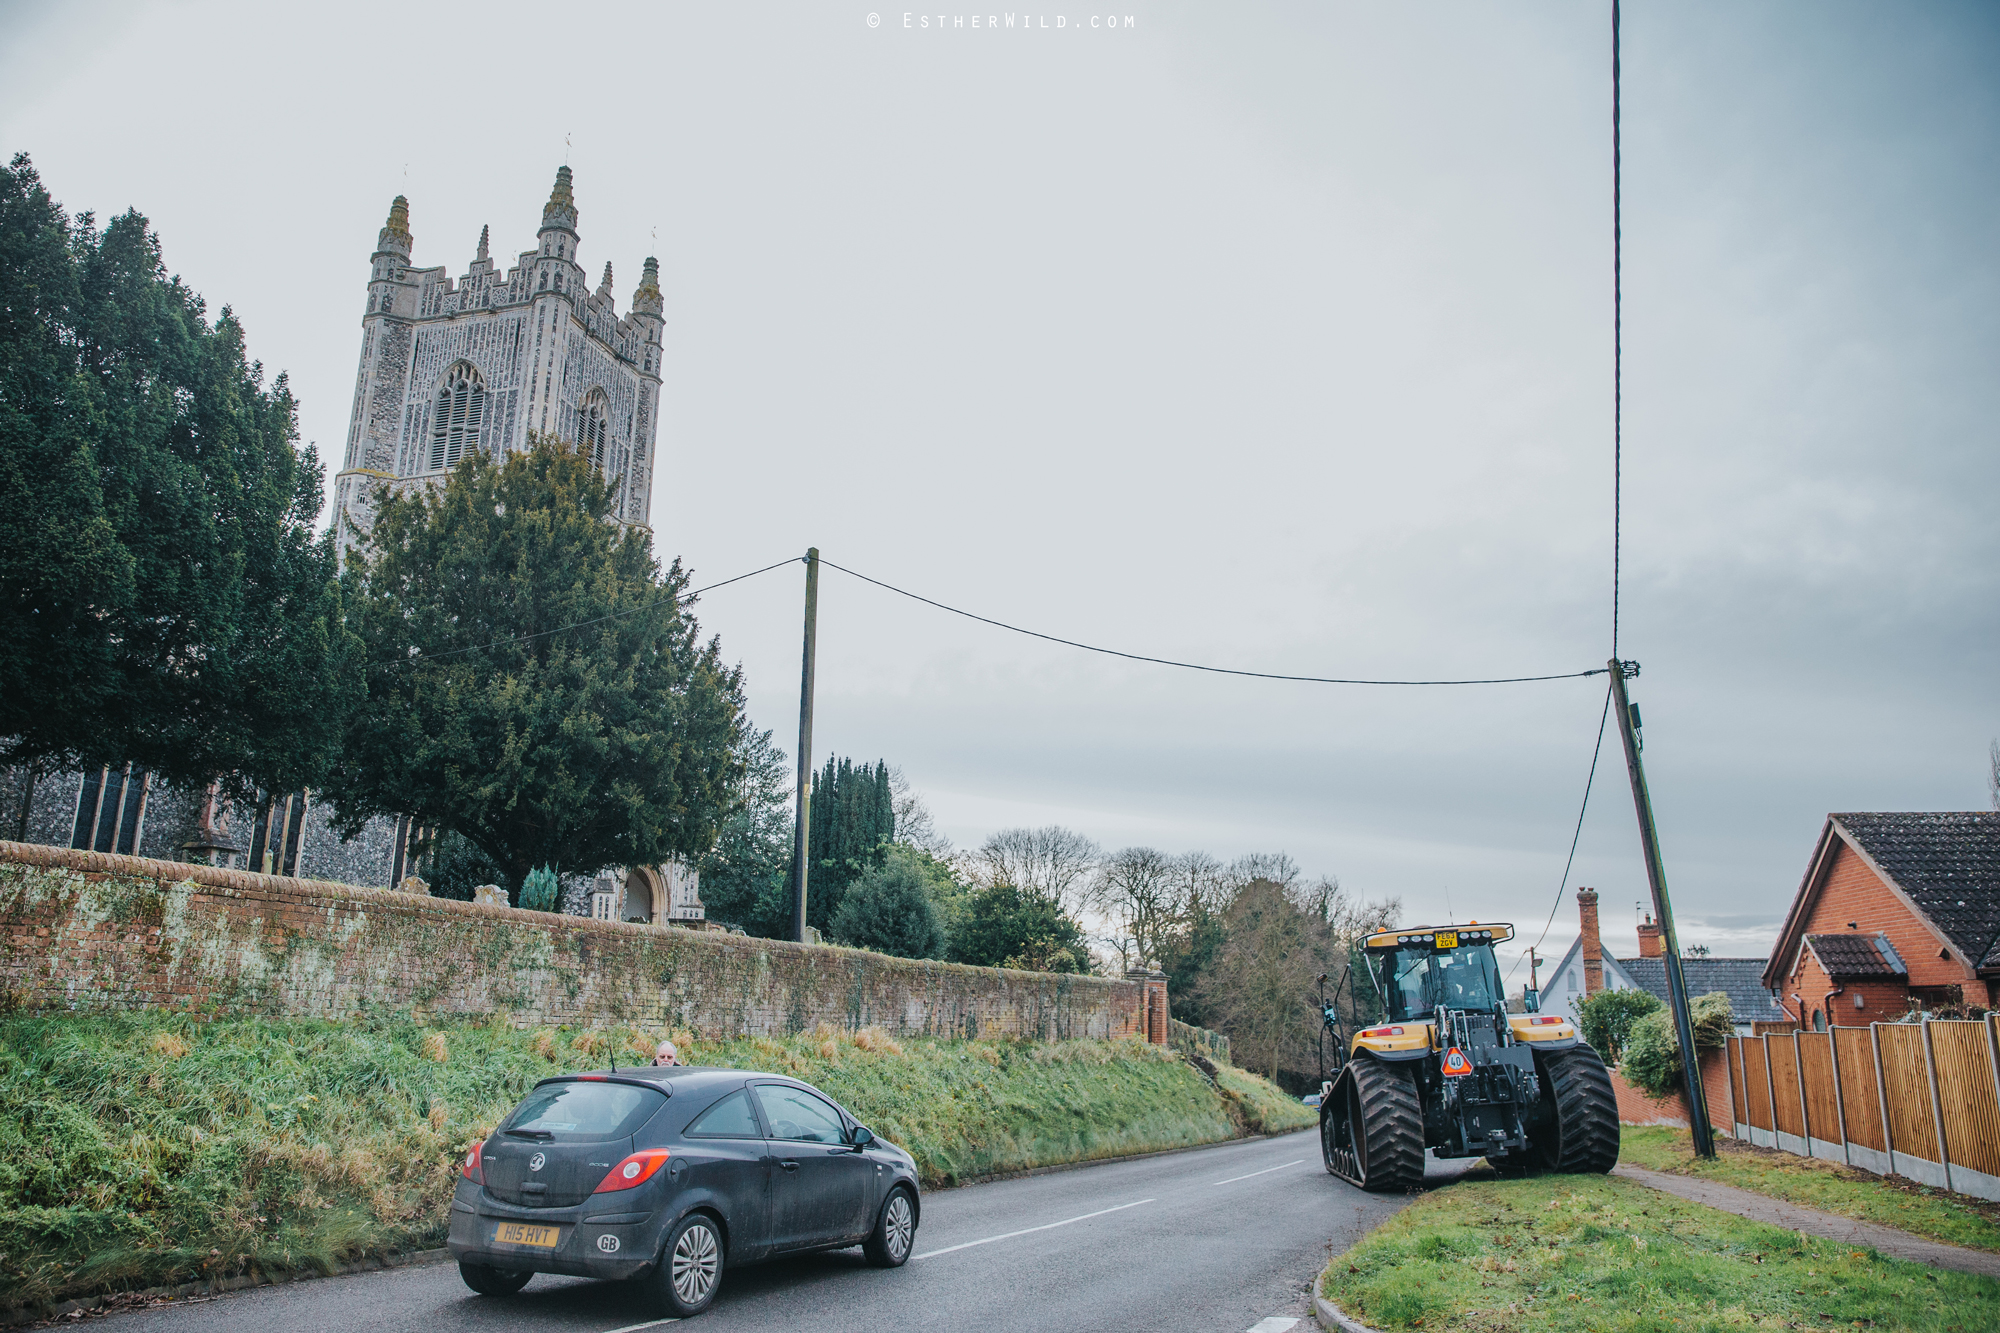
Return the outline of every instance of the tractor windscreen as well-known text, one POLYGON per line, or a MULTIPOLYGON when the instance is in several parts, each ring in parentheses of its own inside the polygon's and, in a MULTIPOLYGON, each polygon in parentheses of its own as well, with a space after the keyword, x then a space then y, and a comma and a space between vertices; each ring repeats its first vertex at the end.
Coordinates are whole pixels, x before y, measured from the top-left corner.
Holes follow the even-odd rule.
POLYGON ((1491 947, 1477 946, 1438 952, 1426 947, 1393 949, 1375 955, 1390 1020, 1420 1020, 1430 1017, 1440 1004, 1451 1010, 1491 1010, 1504 999, 1504 986, 1491 947))

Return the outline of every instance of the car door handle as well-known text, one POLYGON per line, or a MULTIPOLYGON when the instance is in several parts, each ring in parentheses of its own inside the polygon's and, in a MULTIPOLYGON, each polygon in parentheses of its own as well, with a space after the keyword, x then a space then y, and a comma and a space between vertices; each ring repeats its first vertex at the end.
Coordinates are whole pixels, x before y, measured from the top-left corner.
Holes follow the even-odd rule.
POLYGON ((797 1171, 799 1165, 797 1160, 780 1160, 778 1165, 783 1169, 789 1172, 793 1172, 797 1171))

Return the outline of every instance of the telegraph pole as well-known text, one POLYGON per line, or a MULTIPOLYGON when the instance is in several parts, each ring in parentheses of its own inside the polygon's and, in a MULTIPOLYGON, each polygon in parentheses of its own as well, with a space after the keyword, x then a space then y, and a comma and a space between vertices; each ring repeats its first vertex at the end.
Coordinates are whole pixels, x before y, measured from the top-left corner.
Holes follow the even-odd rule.
POLYGON ((1661 928, 1670 1001, 1684 1064, 1684 1090, 1688 1101, 1695 1152, 1703 1158, 1713 1158, 1715 1153, 1692 1031, 1689 1001, 1642 760, 1637 709, 1628 698, 1624 680, 1639 673, 1639 663, 1613 659, 1607 665, 1637 813, 1643 856, 1657 920, 1661 928))
POLYGON ((802 677, 797 764, 794 852, 790 889, 793 906, 792 938, 803 944, 807 938, 807 910, 809 825, 812 776, 812 730, 814 691, 817 589, 819 570, 819 553, 816 547, 808 550, 803 560, 807 567, 805 602, 802 677))

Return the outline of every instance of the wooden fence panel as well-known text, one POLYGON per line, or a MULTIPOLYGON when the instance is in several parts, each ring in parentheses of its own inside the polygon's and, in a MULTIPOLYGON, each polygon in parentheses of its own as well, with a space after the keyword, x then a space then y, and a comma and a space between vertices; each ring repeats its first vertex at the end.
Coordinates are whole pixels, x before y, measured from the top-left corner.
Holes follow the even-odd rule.
POLYGON ((1765 1058, 1765 1043, 1761 1038, 1743 1042, 1744 1069, 1748 1106, 1746 1122, 1755 1128, 1771 1132, 1773 1126, 1765 1058))
POLYGON ((1865 1027, 1834 1027, 1831 1034, 1836 1045, 1839 1063, 1841 1102, 1849 1142, 1879 1152, 1887 1150, 1882 1130, 1874 1059, 1869 1029, 1865 1027))
POLYGON ((1953 1166, 1964 1166, 1987 1175, 2000 1177, 2000 1096, 1996 1095, 1993 1065, 1984 1022, 1942 1019, 1930 1025, 1947 1149, 1953 1166))
POLYGON ((1842 1142, 1833 1066, 1830 1034, 1818 1032, 1802 1032, 1798 1038, 1801 1067, 1800 1077, 1804 1087, 1809 1132, 1813 1138, 1837 1145, 1842 1142))
POLYGON ((1746 1042, 1743 1038, 1733 1036, 1727 1039, 1727 1053, 1734 1118, 1737 1123, 1748 1124, 1748 1116, 1742 1058, 1742 1049, 1746 1042))
POLYGON ((1879 1043, 1885 1099, 1887 1104, 1891 1142, 1894 1153, 1941 1163, 1943 1159, 1937 1140, 1930 1085, 1923 1046, 1923 1033, 1916 1024, 1877 1024, 1875 1029, 1879 1043))
POLYGON ((1791 1034, 1769 1037, 1767 1045, 1773 1101, 1772 1111, 1776 1130, 1803 1140, 1805 1129, 1802 1119, 1798 1067, 1791 1034))

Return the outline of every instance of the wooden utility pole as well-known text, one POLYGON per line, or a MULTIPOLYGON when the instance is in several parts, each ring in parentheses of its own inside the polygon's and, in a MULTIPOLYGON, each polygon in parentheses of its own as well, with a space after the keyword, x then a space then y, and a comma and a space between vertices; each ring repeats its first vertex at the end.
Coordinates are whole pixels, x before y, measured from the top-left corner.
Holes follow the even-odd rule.
POLYGON ((803 944, 807 938, 808 853, 811 787, 813 773, 812 746, 817 590, 819 567, 819 553, 816 547, 808 550, 804 559, 807 569, 805 601, 801 696, 797 764, 794 852, 790 889, 793 906, 793 939, 803 944))
POLYGON ((1529 985, 1529 990, 1539 996, 1539 989, 1537 977, 1538 963, 1535 946, 1530 946, 1527 951, 1528 960, 1530 964, 1531 974, 1529 985))
POLYGON ((1638 712, 1628 697, 1625 685, 1627 675, 1637 676, 1638 664, 1613 659, 1608 663, 1614 706, 1617 712, 1639 826, 1642 850, 1657 921, 1661 928, 1669 996, 1684 1065, 1684 1090, 1689 1106, 1694 1148, 1700 1157, 1713 1158, 1715 1153, 1693 1034, 1688 993, 1641 756, 1638 712))

